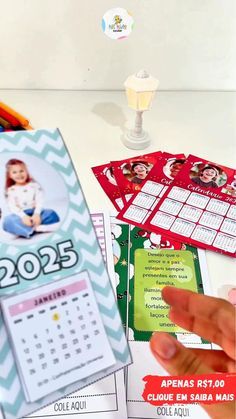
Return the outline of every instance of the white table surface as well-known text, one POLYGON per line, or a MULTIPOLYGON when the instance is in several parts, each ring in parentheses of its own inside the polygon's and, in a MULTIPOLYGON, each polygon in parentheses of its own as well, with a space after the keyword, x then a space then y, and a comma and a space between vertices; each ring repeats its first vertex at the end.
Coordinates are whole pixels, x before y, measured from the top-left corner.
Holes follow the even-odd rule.
MULTIPOLYGON (((131 127, 134 120, 134 112, 128 108, 124 92, 114 91, 48 91, 0 90, 0 99, 28 117, 35 128, 50 128, 59 127, 70 152, 81 182, 90 209, 103 209, 112 210, 113 206, 95 179, 90 168, 93 166, 105 163, 111 160, 117 160, 142 154, 138 151, 127 149, 122 143, 120 139, 125 127, 131 127)), ((177 153, 193 154, 230 167, 235 167, 236 155, 236 92, 158 92, 153 104, 153 109, 144 115, 144 127, 148 130, 152 140, 151 146, 144 151, 148 153, 159 150, 177 153)), ((236 286, 236 268, 235 259, 212 252, 207 251, 207 261, 210 279, 214 294, 226 299, 228 291, 232 286, 236 286)))

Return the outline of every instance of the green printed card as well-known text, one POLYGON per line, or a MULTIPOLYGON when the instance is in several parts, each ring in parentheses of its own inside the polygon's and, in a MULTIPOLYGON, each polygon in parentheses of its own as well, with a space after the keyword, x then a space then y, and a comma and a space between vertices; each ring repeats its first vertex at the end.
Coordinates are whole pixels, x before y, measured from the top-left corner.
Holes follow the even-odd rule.
POLYGON ((209 344, 204 339, 173 325, 167 317, 168 308, 161 299, 161 290, 166 284, 195 291, 204 294, 211 294, 207 271, 205 252, 201 250, 170 239, 124 223, 111 216, 111 224, 117 291, 118 304, 123 324, 126 329, 129 341, 135 341, 146 342, 150 340, 152 332, 159 330, 169 332, 184 344, 209 344))
POLYGON ((173 324, 168 317, 169 307, 162 298, 161 293, 162 289, 168 285, 190 290, 197 292, 197 282, 195 272, 193 255, 190 251, 182 250, 164 250, 142 249, 136 249, 135 254, 134 294, 134 324, 136 329, 142 331, 150 331, 183 332, 183 329, 173 324))

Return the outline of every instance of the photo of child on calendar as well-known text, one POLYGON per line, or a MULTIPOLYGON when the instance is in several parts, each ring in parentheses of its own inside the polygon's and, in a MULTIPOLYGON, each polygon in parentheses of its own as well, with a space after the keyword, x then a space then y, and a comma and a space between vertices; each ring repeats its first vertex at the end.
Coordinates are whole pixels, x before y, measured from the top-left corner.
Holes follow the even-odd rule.
POLYGON ((141 184, 147 176, 153 166, 154 165, 146 161, 135 161, 133 162, 124 164, 122 168, 123 172, 124 175, 126 179, 135 184, 141 184))
MULTIPOLYGON (((55 179, 55 174, 45 172, 45 168, 36 165, 29 161, 29 155, 25 158, 14 157, 6 160, 1 166, 1 172, 2 185, 1 189, 2 213, 0 238, 8 242, 12 239, 15 243, 16 239, 32 239, 39 235, 41 240, 45 235, 37 233, 52 233, 58 229, 64 212, 66 212, 57 205, 66 206, 62 202, 63 195, 60 197, 61 193, 54 193, 58 190, 57 181, 58 174, 55 179), (51 184, 53 180, 53 192, 45 193, 45 183, 51 184), (51 198, 60 198, 60 202, 51 198), (32 169, 35 175, 33 175, 31 169, 32 169)), ((65 186, 63 189, 65 196, 65 186)))
POLYGON ((185 163, 185 159, 173 158, 170 159, 169 158, 166 164, 163 168, 163 171, 164 173, 167 177, 168 178, 172 180, 177 176, 179 172, 182 168, 184 163, 185 163))
POLYGON ((133 176, 131 177, 130 181, 133 183, 137 184, 141 184, 143 181, 147 176, 150 170, 153 166, 146 163, 139 162, 135 162, 137 163, 132 164, 132 167, 131 172, 133 176))
POLYGON ((216 166, 210 163, 205 164, 199 163, 193 166, 190 172, 190 179, 196 184, 202 187, 207 188, 217 188, 225 184, 227 180, 227 176, 221 167, 216 166))

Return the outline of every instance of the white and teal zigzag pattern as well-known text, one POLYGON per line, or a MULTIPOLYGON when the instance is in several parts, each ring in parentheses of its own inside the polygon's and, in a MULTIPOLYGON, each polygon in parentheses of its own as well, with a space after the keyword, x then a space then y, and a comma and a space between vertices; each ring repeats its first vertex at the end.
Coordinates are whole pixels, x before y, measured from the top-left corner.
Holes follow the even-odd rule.
MULTIPOLYGON (((130 355, 128 349, 118 311, 97 242, 88 211, 82 192, 60 134, 58 130, 39 130, 35 131, 0 134, 0 152, 18 151, 29 153, 46 161, 59 171, 68 187, 70 203, 69 211, 66 219, 60 229, 51 238, 51 244, 55 243, 55 237, 72 237, 80 257, 79 269, 89 271, 92 284, 107 333, 117 361, 121 363, 120 368, 129 362, 130 355)), ((68 392, 74 391, 82 385, 81 381, 47 397, 36 403, 30 404, 26 403, 20 383, 13 356, 3 321, 0 313, 0 390, 4 414, 7 419, 11 419, 26 415, 44 405, 50 403, 68 392)), ((23 250, 15 247, 1 244, 1 254, 10 255, 15 258, 23 250)), ((71 275, 73 271, 61 273, 61 277, 71 275)), ((74 271, 78 271, 78 265, 74 271)), ((84 379, 83 384, 88 381, 84 379)))

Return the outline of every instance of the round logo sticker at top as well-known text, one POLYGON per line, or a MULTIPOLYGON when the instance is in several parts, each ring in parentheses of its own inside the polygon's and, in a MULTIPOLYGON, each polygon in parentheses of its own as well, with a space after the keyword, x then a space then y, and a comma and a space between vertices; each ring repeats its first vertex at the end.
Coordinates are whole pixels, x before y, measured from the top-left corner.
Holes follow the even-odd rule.
POLYGON ((115 40, 120 39, 124 39, 128 37, 132 31, 134 23, 133 17, 126 9, 120 8, 114 8, 107 11, 104 15, 102 21, 102 28, 104 33, 110 38, 115 40))

